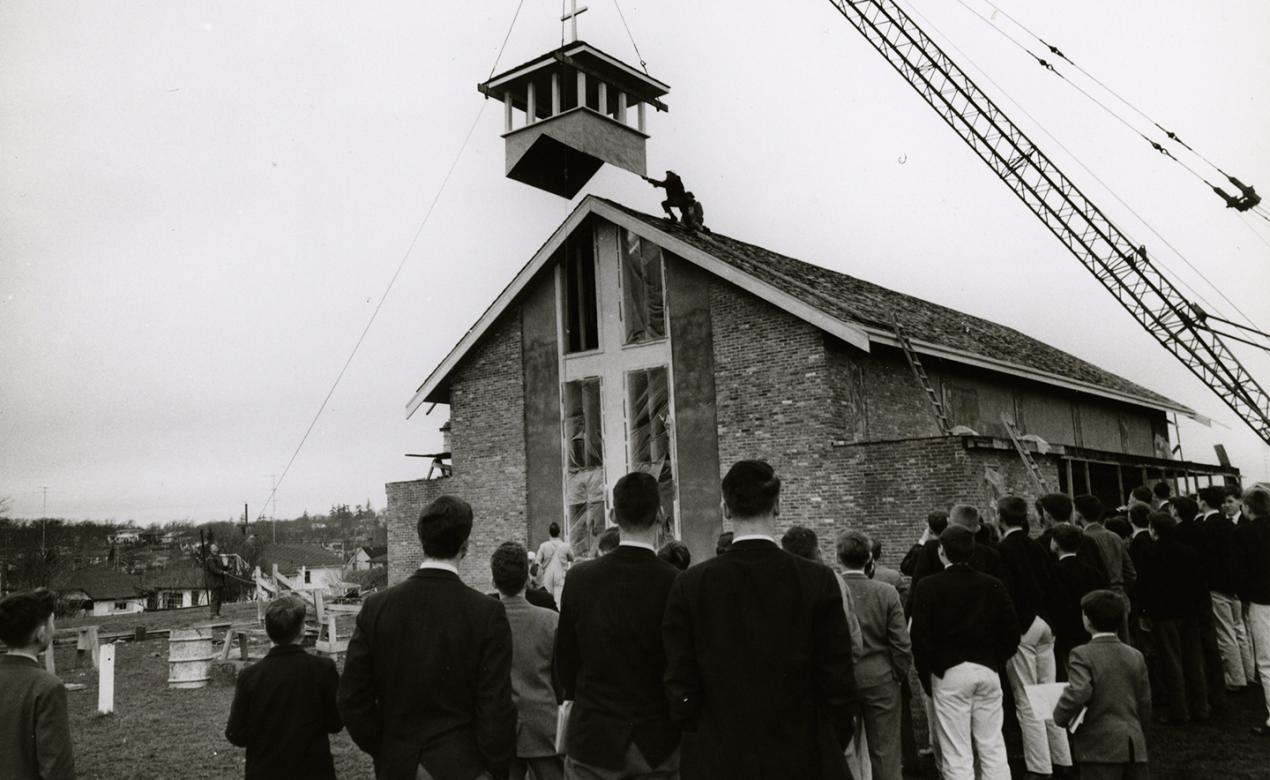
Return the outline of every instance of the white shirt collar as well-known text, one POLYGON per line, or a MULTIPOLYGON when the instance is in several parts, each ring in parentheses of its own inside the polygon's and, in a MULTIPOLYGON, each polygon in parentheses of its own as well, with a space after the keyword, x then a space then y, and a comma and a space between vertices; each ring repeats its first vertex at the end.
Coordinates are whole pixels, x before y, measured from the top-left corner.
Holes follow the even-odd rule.
POLYGON ((458 570, 456 566, 448 562, 433 560, 427 560, 420 564, 419 569, 421 570, 430 569, 443 570, 451 572, 458 575, 458 570))
POLYGON ((1065 552, 1060 554, 1058 560, 1062 560, 1069 557, 1074 557, 1078 554, 1076 553, 1065 552))
POLYGON ((778 546, 776 541, 772 536, 764 534, 744 534, 746 535, 735 536, 733 540, 733 544, 744 541, 755 540, 764 540, 778 546))
POLYGON ((644 542, 621 540, 619 543, 619 547, 632 547, 649 550, 655 553, 657 552, 653 545, 644 542))
POLYGON ((1219 510, 1209 510, 1202 515, 1200 519, 1205 520, 1214 515, 1220 514, 1219 510))
POLYGON ((1005 529, 1002 535, 1002 539, 1003 538, 1007 537, 1013 533, 1020 532, 1024 530, 1021 526, 1010 526, 1005 529))
POLYGON ((868 574, 864 570, 858 569, 844 569, 844 576, 857 576, 861 577, 868 578, 868 574))
POLYGON ((1149 533, 1149 528, 1139 528, 1135 527, 1133 531, 1132 537, 1136 537, 1138 535, 1142 533, 1149 533))
POLYGON ((32 654, 24 651, 16 650, 11 650, 7 651, 8 655, 21 657, 30 659, 38 664, 40 662, 37 654, 32 654))
POLYGON ((1115 632, 1096 632, 1092 634, 1091 639, 1096 639, 1100 637, 1104 637, 1119 638, 1115 632))

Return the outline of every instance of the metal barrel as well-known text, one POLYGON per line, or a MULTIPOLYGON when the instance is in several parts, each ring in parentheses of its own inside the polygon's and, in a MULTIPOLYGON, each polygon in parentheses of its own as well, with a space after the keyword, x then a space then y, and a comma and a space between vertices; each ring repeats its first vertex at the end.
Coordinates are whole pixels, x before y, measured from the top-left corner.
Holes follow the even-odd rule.
POLYGON ((214 659, 212 629, 208 627, 198 627, 189 629, 172 629, 169 635, 169 689, 195 689, 205 687, 209 681, 211 664, 214 659))

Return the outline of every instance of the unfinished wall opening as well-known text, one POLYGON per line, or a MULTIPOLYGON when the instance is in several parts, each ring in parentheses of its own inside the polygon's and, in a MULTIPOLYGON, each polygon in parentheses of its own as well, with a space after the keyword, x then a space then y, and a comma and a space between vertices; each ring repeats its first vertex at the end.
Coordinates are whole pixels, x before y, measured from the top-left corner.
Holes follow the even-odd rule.
POLYGON ((565 486, 566 536, 575 555, 590 555, 605 526, 605 502, 606 494, 603 463, 603 438, 600 378, 594 377, 567 382, 564 386, 562 417, 566 465, 565 486))
POLYGON ((666 366, 634 370, 627 373, 627 393, 628 447, 630 471, 648 473, 657 479, 664 519, 659 529, 658 545, 677 537, 677 514, 675 506, 676 490, 673 457, 674 442, 670 414, 669 381, 666 366))
POLYGON ((566 354, 591 351, 599 348, 599 332, 595 256, 592 240, 570 241, 563 250, 565 274, 564 319, 566 354))
POLYGON ((632 231, 622 230, 621 235, 621 272, 619 277, 622 293, 621 317, 624 329, 624 345, 640 344, 666 338, 663 267, 662 249, 652 242, 644 240, 632 231))

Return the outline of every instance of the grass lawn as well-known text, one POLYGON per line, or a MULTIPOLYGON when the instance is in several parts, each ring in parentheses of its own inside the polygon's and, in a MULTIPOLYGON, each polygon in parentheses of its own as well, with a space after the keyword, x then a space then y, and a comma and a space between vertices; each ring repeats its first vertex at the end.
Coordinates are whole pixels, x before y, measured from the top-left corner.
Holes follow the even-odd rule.
MULTIPOLYGON (((168 690, 167 641, 156 639, 116 644, 116 691, 115 714, 103 717, 96 715, 97 688, 95 672, 74 670, 74 645, 58 648, 58 669, 66 682, 87 684, 86 690, 68 693, 78 776, 82 778, 127 778, 131 780, 179 778, 242 778, 245 752, 230 745, 222 736, 233 692, 232 687, 211 685, 199 690, 168 690)), ((1228 778, 1270 778, 1270 741, 1253 738, 1248 729, 1266 717, 1260 694, 1252 692, 1229 698, 1227 712, 1208 723, 1177 727, 1153 723, 1148 726, 1148 746, 1152 777, 1158 780, 1224 780, 1228 778)), ((125 631, 143 623, 149 628, 186 627, 209 622, 204 608, 95 619, 102 632, 125 631)), ((353 780, 372 780, 372 762, 342 732, 331 739, 338 777, 353 780)), ((255 604, 225 605, 224 618, 239 624, 255 621, 255 604)), ((925 737, 918 698, 919 743, 925 737)))

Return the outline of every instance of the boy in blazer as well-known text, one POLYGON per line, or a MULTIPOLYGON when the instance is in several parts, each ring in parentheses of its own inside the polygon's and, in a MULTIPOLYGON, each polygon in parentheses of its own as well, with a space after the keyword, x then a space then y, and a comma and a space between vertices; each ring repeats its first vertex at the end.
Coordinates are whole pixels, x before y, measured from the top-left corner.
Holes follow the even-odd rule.
POLYGON ((306 606, 298 597, 285 596, 272 601, 266 609, 265 628, 274 646, 263 660, 244 669, 238 677, 225 735, 232 744, 247 749, 245 775, 248 780, 293 776, 325 780, 334 780, 335 774, 328 735, 340 732, 343 727, 336 705, 338 673, 332 659, 308 655, 298 643, 303 635, 306 606))
POLYGON ((14 594, 0 601, 0 638, 9 649, 0 659, 0 778, 34 778, 40 780, 73 780, 75 772, 67 712, 66 691, 60 679, 43 668, 38 659, 39 652, 51 651, 54 629, 55 593, 41 587, 34 591, 14 594))
POLYGON ((1151 717, 1151 695, 1146 664, 1142 653, 1119 640, 1117 633, 1124 619, 1124 603, 1119 594, 1101 588, 1085 596, 1081 603, 1086 628, 1092 635, 1090 642, 1074 649, 1070 657, 1068 686, 1054 710, 1054 722, 1067 728, 1082 710, 1086 709, 1085 718, 1071 739, 1072 752, 1082 780, 1147 780, 1149 776, 1143 722, 1151 717))

